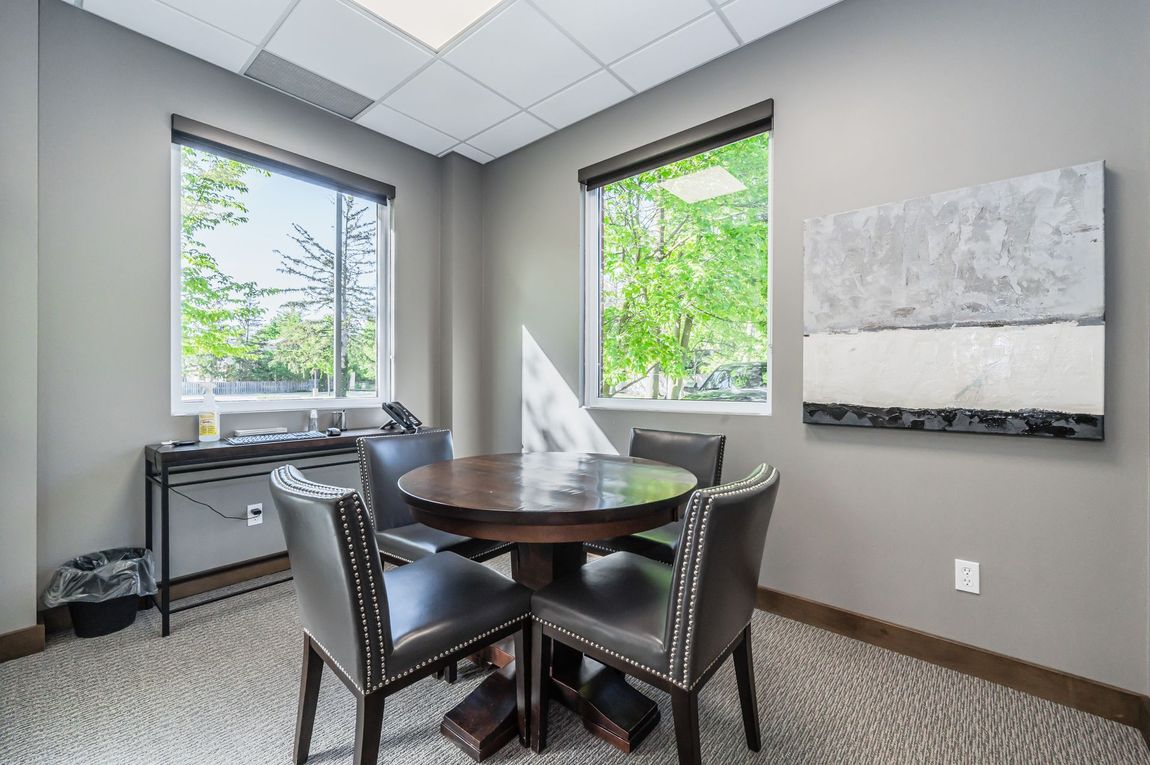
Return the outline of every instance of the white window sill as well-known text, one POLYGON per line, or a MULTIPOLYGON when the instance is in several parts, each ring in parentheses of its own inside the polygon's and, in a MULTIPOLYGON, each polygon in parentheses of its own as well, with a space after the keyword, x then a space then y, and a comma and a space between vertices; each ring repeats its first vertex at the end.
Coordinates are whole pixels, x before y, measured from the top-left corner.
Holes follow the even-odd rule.
POLYGON ((585 410, 643 411, 690 414, 771 416, 772 412, 771 402, 730 402, 679 400, 621 399, 606 399, 598 398, 582 405, 585 410))
MULTIPOLYGON (((216 402, 221 415, 229 415, 268 412, 306 412, 314 409, 322 411, 379 408, 386 399, 377 398, 313 398, 274 400, 260 400, 216 402)), ((197 415, 201 410, 201 402, 181 402, 173 403, 171 413, 175 416, 197 415)))

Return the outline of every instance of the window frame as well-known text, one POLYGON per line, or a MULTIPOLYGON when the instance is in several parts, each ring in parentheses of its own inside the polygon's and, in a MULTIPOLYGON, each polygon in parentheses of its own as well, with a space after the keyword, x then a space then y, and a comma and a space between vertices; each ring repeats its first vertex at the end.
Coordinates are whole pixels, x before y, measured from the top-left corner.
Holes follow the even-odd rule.
POLYGON ((394 364, 394 262, 395 190, 393 186, 266 145, 173 114, 170 166, 171 179, 170 380, 170 409, 173 416, 196 415, 202 408, 200 401, 184 401, 182 393, 182 288, 181 207, 182 185, 180 148, 185 145, 211 152, 257 167, 362 198, 370 198, 377 203, 376 326, 376 395, 371 397, 255 399, 216 402, 221 413, 291 412, 315 409, 357 409, 376 408, 393 398, 394 364))
POLYGON ((767 416, 772 414, 774 388, 773 337, 774 168, 773 100, 769 99, 580 170, 581 332, 582 356, 580 367, 580 406, 585 409, 665 412, 699 414, 767 416), (601 333, 602 187, 610 183, 763 133, 771 133, 768 148, 768 214, 769 218, 767 272, 767 378, 765 402, 708 401, 676 399, 609 398, 601 396, 601 333))

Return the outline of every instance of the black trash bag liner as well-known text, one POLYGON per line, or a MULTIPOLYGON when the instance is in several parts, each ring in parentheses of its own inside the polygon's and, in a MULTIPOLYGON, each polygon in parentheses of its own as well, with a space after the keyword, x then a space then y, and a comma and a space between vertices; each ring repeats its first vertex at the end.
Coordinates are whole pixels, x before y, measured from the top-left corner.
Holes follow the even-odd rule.
POLYGON ((49 608, 68 603, 99 603, 128 596, 153 595, 157 590, 154 574, 154 558, 151 551, 144 548, 116 548, 92 553, 70 560, 56 571, 42 597, 43 606, 49 608))

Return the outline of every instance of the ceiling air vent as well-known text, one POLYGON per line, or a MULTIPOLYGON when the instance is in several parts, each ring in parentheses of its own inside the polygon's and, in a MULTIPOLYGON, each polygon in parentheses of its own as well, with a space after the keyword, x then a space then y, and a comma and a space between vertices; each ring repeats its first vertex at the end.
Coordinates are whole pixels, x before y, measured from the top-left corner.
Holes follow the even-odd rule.
POLYGON ((373 103, 370 99, 263 50, 253 61, 244 74, 248 77, 329 111, 351 119, 373 103))

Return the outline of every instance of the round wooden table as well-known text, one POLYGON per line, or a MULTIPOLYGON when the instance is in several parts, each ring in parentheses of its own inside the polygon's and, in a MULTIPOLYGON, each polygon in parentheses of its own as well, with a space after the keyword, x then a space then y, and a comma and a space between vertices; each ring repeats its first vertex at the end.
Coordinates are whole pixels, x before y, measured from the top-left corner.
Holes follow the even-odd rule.
MULTIPOLYGON (((515 453, 472 457, 432 464, 410 471, 399 479, 399 488, 410 504, 414 520, 444 531, 477 538, 518 543, 512 555, 512 577, 534 590, 585 564, 582 543, 637 532, 669 523, 697 483, 695 476, 684 469, 644 459, 621 456, 577 453, 515 453)), ((660 719, 657 704, 629 685, 621 673, 577 652, 556 644, 552 672, 554 697, 579 714, 588 730, 626 752, 632 751, 660 719)), ((467 698, 444 716, 441 731, 475 759, 480 761, 516 736, 515 668, 513 662, 487 678, 467 698)))

